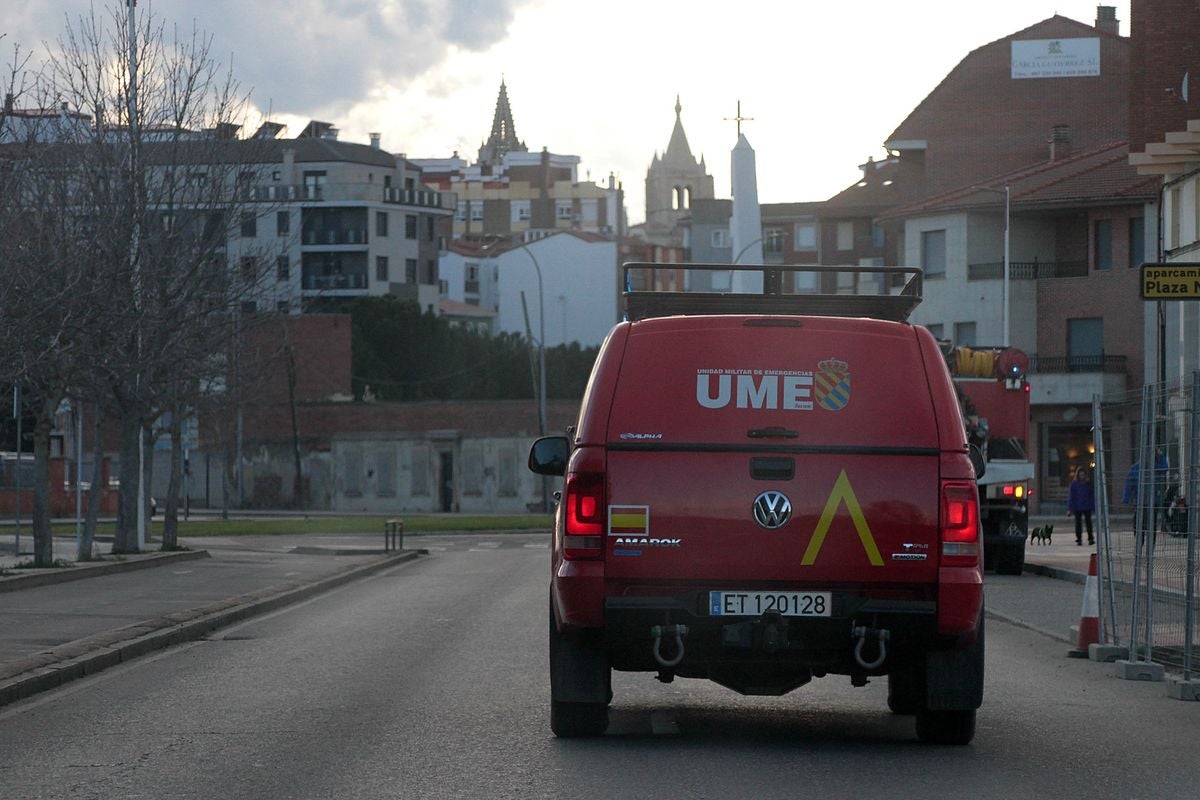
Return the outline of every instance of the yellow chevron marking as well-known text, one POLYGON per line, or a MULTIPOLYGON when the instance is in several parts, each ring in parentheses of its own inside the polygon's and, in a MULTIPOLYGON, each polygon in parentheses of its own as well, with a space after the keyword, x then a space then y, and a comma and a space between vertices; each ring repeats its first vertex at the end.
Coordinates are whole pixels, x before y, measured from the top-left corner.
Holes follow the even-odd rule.
POLYGON ((870 564, 874 566, 884 566, 884 562, 872 535, 860 505, 844 469, 842 470, 828 499, 813 535, 800 563, 806 566, 814 564, 837 511, 842 503, 846 505, 870 564))

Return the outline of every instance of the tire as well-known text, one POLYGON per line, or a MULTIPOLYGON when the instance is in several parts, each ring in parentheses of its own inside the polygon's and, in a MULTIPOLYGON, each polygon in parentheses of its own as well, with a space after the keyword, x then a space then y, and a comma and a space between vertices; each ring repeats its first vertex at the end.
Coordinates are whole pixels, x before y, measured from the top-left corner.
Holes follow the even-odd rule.
POLYGON ((996 570, 997 574, 1010 575, 1021 575, 1023 571, 1023 565, 1025 554, 1025 548, 1024 541, 1019 543, 998 548, 996 570))
POLYGON ((601 703, 570 703, 551 700, 551 728, 556 737, 569 738, 594 737, 602 735, 608 727, 608 705, 601 703))
POLYGON ((593 632, 562 633, 557 627, 552 601, 549 611, 549 643, 551 691, 551 729, 556 736, 567 738, 590 737, 602 735, 608 727, 608 704, 611 699, 610 667, 606 653, 593 632))
POLYGON ((916 714, 916 732, 920 741, 930 744, 961 746, 969 744, 973 739, 975 732, 977 711, 972 710, 935 711, 922 710, 916 714))

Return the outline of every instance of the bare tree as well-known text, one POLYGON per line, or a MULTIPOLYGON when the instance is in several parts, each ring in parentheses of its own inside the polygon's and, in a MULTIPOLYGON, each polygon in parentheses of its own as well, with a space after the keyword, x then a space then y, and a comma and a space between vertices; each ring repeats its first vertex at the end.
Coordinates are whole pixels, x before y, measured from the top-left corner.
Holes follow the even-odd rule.
MULTIPOLYGON (((227 369, 233 318, 239 318, 242 304, 260 297, 267 272, 252 268, 260 259, 242 250, 237 266, 228 264, 227 249, 264 160, 260 143, 236 138, 249 106, 230 70, 211 57, 212 38, 194 29, 183 35, 147 14, 131 22, 132 7, 113 0, 105 17, 92 11, 69 22, 43 69, 31 78, 39 98, 62 110, 66 122, 6 146, 0 213, 9 217, 1 252, 15 279, 0 297, 3 333, 13 333, 12 371, 39 405, 35 440, 48 442, 55 411, 66 394, 95 401, 119 425, 120 441, 118 524, 113 552, 125 553, 139 550, 137 520, 149 518, 144 463, 152 432, 167 410, 172 431, 194 406, 201 386, 214 383, 227 369)), ((173 467, 167 511, 174 520, 179 481, 173 467)), ((39 501, 34 514, 48 533, 49 517, 39 501)), ((39 474, 46 473, 47 452, 38 451, 39 474)))

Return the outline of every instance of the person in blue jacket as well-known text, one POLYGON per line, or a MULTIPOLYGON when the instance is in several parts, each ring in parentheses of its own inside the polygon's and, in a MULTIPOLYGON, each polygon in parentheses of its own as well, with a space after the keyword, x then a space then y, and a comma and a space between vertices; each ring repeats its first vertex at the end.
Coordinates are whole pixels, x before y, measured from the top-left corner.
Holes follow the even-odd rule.
POLYGON ((1081 467, 1076 470, 1075 477, 1069 486, 1068 499, 1068 514, 1075 516, 1075 533, 1077 545, 1082 545, 1082 532, 1085 522, 1089 545, 1094 544, 1094 538, 1092 522, 1092 516, 1095 506, 1094 489, 1086 469, 1081 467))

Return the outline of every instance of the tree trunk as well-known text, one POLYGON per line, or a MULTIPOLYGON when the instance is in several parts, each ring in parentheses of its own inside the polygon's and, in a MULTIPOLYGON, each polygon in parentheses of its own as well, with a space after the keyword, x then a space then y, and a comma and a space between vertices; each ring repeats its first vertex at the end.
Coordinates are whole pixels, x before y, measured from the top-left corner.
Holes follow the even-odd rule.
POLYGON ((172 410, 170 431, 171 449, 171 465, 169 483, 165 500, 161 549, 165 551, 178 549, 178 511, 180 488, 182 481, 182 424, 180 404, 177 403, 172 410))
POLYGON ((145 542, 148 546, 151 539, 153 517, 152 513, 153 499, 152 489, 153 485, 154 443, 156 438, 152 424, 145 424, 142 429, 142 485, 144 489, 142 494, 145 529, 145 542))
POLYGON ((142 426, 135 414, 128 410, 122 410, 120 428, 121 441, 119 477, 120 487, 119 491, 117 525, 112 553, 117 554, 130 554, 139 552, 137 533, 137 524, 138 514, 137 493, 140 477, 138 467, 138 457, 142 426))
POLYGON ((33 513, 34 567, 50 567, 54 563, 50 499, 51 482, 50 477, 50 435, 54 425, 54 414, 58 406, 58 399, 44 399, 40 406, 34 432, 35 473, 33 513))
POLYGON ((94 439, 93 444, 93 468, 91 473, 88 503, 80 548, 80 560, 87 561, 92 560, 94 552, 95 533, 102 500, 106 490, 103 468, 103 453, 102 422, 103 414, 101 405, 97 403, 95 407, 94 439))

